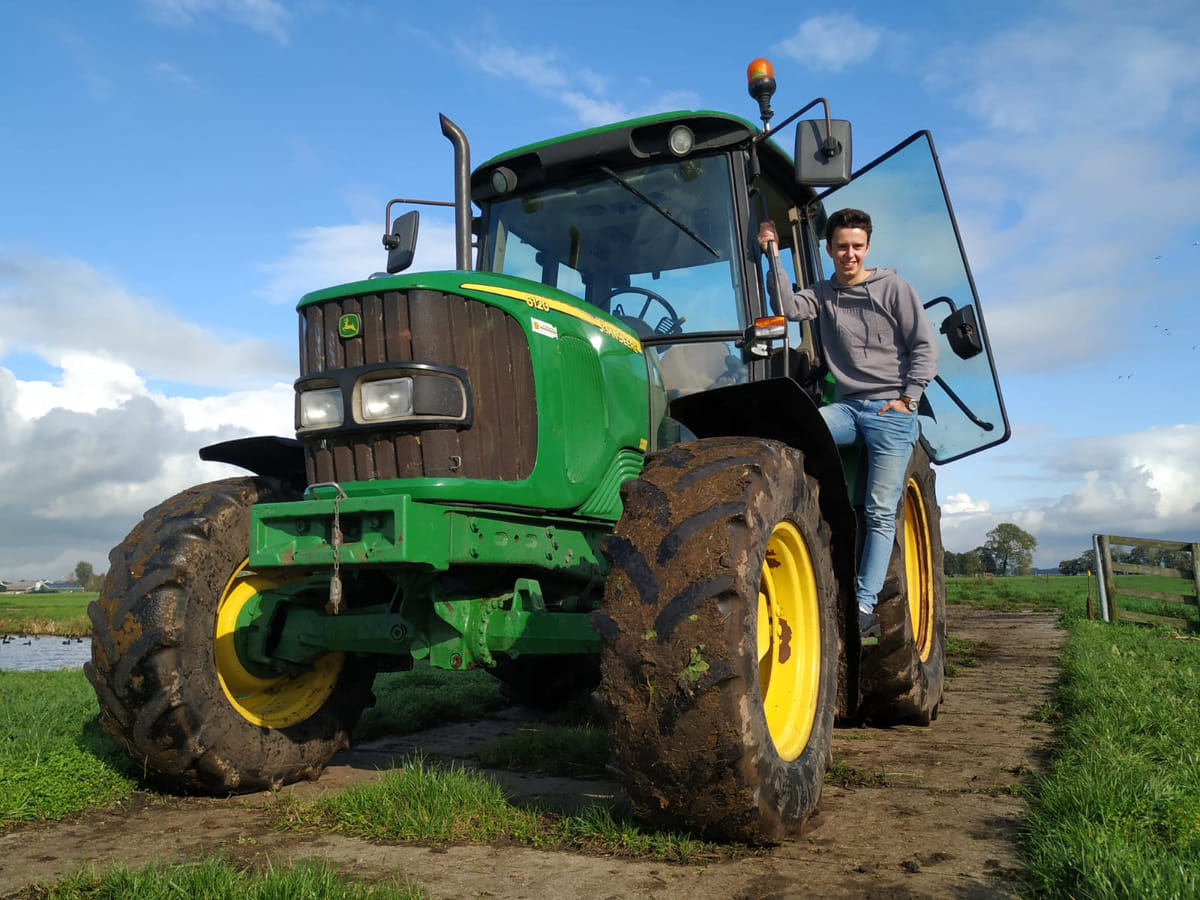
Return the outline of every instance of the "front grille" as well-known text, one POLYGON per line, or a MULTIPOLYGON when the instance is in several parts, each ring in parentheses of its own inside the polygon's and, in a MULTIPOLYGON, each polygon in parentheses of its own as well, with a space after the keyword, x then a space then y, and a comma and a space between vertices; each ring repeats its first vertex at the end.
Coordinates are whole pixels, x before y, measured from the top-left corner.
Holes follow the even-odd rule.
POLYGON ((529 475, 537 458, 537 422, 534 382, 527 340, 518 320, 500 309, 453 294, 418 289, 367 294, 307 305, 300 310, 300 365, 301 377, 349 367, 392 362, 424 362, 456 366, 468 372, 474 400, 474 421, 467 429, 391 424, 374 431, 343 434, 332 432, 302 434, 309 483, 419 477, 451 477, 517 481, 529 475), (345 340, 338 335, 339 317, 356 312, 362 321, 360 335, 345 340))

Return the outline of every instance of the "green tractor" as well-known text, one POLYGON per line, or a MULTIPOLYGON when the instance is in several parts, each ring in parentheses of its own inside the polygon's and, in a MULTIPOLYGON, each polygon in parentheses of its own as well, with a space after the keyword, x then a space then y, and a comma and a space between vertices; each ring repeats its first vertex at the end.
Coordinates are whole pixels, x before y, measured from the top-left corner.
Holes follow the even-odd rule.
POLYGON ((943 463, 1006 440, 1009 430, 971 277, 928 133, 918 133, 852 176, 850 126, 818 99, 771 130, 773 80, 760 66, 750 68, 763 127, 714 111, 644 117, 525 146, 492 158, 471 172, 466 136, 443 116, 442 131, 454 146, 457 270, 411 274, 418 211, 386 218, 387 272, 305 295, 299 302, 299 377, 295 383, 296 438, 255 437, 203 448, 201 457, 246 468, 252 475, 189 488, 150 510, 112 554, 101 596, 92 605, 93 661, 85 669, 100 701, 103 724, 152 783, 180 792, 227 794, 317 777, 332 755, 347 745, 379 671, 407 669, 417 660, 445 669, 486 668, 524 704, 551 705, 590 689, 611 736, 612 762, 640 815, 651 823, 755 843, 794 833, 818 805, 836 718, 928 724, 938 713, 944 670, 944 573, 932 463, 943 463), (930 385, 920 412, 922 428, 899 509, 894 556, 879 606, 882 633, 876 646, 860 647, 854 589, 862 454, 834 445, 817 409, 832 393, 812 328, 771 316, 763 274, 780 264, 799 285, 821 278, 821 238, 827 209, 856 206, 872 213, 876 260, 896 262, 924 299, 942 344, 938 383, 930 385), (779 222, 781 254, 762 254, 754 234, 763 218, 779 222), (773 139, 794 121, 791 154, 773 139), (806 110, 823 105, 825 116, 797 121, 806 110))

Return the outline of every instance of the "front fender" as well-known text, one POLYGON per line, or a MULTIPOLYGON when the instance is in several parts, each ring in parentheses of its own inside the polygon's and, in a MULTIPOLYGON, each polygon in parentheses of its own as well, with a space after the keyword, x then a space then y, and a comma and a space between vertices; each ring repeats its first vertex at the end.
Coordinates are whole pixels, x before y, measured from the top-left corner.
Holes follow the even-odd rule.
POLYGON ((198 454, 202 460, 221 462, 238 466, 260 476, 276 478, 299 491, 303 491, 307 480, 303 447, 297 439, 274 436, 255 436, 222 442, 201 448, 198 454))

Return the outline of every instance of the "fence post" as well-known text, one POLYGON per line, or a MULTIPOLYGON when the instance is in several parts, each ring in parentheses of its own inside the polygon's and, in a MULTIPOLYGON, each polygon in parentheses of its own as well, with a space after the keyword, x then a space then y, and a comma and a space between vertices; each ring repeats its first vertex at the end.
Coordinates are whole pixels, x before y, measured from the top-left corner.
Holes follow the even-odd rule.
POLYGON ((1115 610, 1115 602, 1116 590, 1111 553, 1110 535, 1099 535, 1099 552, 1097 562, 1099 567, 1104 588, 1104 622, 1115 622, 1117 618, 1115 610))
POLYGON ((1192 543, 1190 547, 1192 566, 1192 576, 1194 588, 1196 593, 1197 613, 1200 614, 1200 543, 1192 543))

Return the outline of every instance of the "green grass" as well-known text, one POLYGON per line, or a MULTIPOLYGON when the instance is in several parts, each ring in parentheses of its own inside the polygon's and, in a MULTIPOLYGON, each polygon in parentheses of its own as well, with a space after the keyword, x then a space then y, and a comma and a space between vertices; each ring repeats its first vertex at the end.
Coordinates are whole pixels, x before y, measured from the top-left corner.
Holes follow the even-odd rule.
POLYGON ((1116 590, 1115 604, 1118 611, 1127 611, 1184 620, 1192 630, 1196 630, 1200 622, 1195 601, 1195 587, 1190 577, 1186 579, 1139 575, 1116 575, 1114 579, 1116 590), (1190 601, 1171 603, 1159 600, 1132 597, 1122 594, 1123 589, 1157 592, 1188 597, 1190 601))
POLYGON ((84 808, 106 805, 133 793, 134 783, 127 773, 127 763, 98 726, 98 705, 90 685, 80 671, 14 672, 0 671, 0 778, 0 829, 21 821, 61 818, 84 808))
POLYGON ((609 751, 608 735, 603 728, 585 725, 564 726, 530 727, 513 735, 492 741, 477 750, 475 756, 481 766, 575 778, 605 777, 609 751))
POLYGON ((1028 819, 1027 855, 1037 893, 1056 897, 1200 897, 1200 642, 1181 640, 1167 630, 1077 621, 1063 656, 1063 677, 1059 692, 1058 745, 1050 772, 1038 783, 1028 819))
POLYGON ((31 894, 41 900, 164 900, 199 898, 206 900, 283 900, 293 898, 320 900, 425 900, 429 895, 414 883, 393 879, 390 883, 369 884, 344 875, 336 868, 321 863, 303 863, 282 868, 268 867, 265 872, 242 868, 220 857, 210 857, 193 864, 153 865, 134 870, 118 865, 99 874, 90 867, 31 894))
POLYGON ((337 794, 306 802, 296 801, 292 795, 281 796, 274 810, 277 825, 303 830, 334 831, 379 841, 409 841, 439 845, 451 843, 511 843, 538 849, 580 851, 605 855, 690 863, 715 859, 733 850, 680 833, 643 829, 602 805, 591 805, 578 815, 559 815, 510 803, 499 784, 481 773, 459 767, 438 768, 418 757, 382 775, 377 781, 359 784, 337 794))
MULTIPOLYGON (((1195 636, 1157 627, 1089 621, 1086 612, 1089 584, 1086 576, 946 579, 950 599, 989 609, 1059 609, 1068 635, 1062 658, 1062 677, 1053 703, 1041 705, 1033 717, 1055 725, 1056 741, 1049 770, 1036 780, 1031 791, 1023 844, 1032 895, 1059 898, 1200 897, 1200 642, 1195 636)), ((1118 576, 1123 585, 1142 589, 1163 590, 1153 576, 1118 576)), ((1094 577, 1089 586, 1095 607, 1094 577)))
MULTIPOLYGON (((1014 576, 989 578, 946 578, 947 602, 970 605, 977 608, 1050 611, 1061 610, 1072 616, 1084 615, 1088 590, 1088 576, 1014 576)), ((1090 584, 1094 605, 1096 595, 1095 578, 1090 584)))
POLYGON ((5 634, 84 636, 91 635, 91 625, 86 613, 87 605, 99 595, 95 591, 51 594, 0 594, 0 633, 5 634))
POLYGON ((945 673, 947 677, 954 677, 964 668, 972 668, 980 665, 980 655, 987 652, 991 647, 985 642, 959 638, 947 633, 945 640, 945 673))
POLYGON ((825 776, 825 783, 845 788, 883 787, 888 784, 887 773, 881 770, 871 769, 860 769, 835 759, 829 767, 825 776))
POLYGON ((482 670, 448 671, 435 668, 419 660, 411 671, 383 673, 376 677, 373 688, 378 702, 364 713, 354 733, 354 740, 361 741, 387 734, 403 734, 421 730, 441 723, 478 720, 508 705, 509 701, 501 694, 499 681, 482 670))

